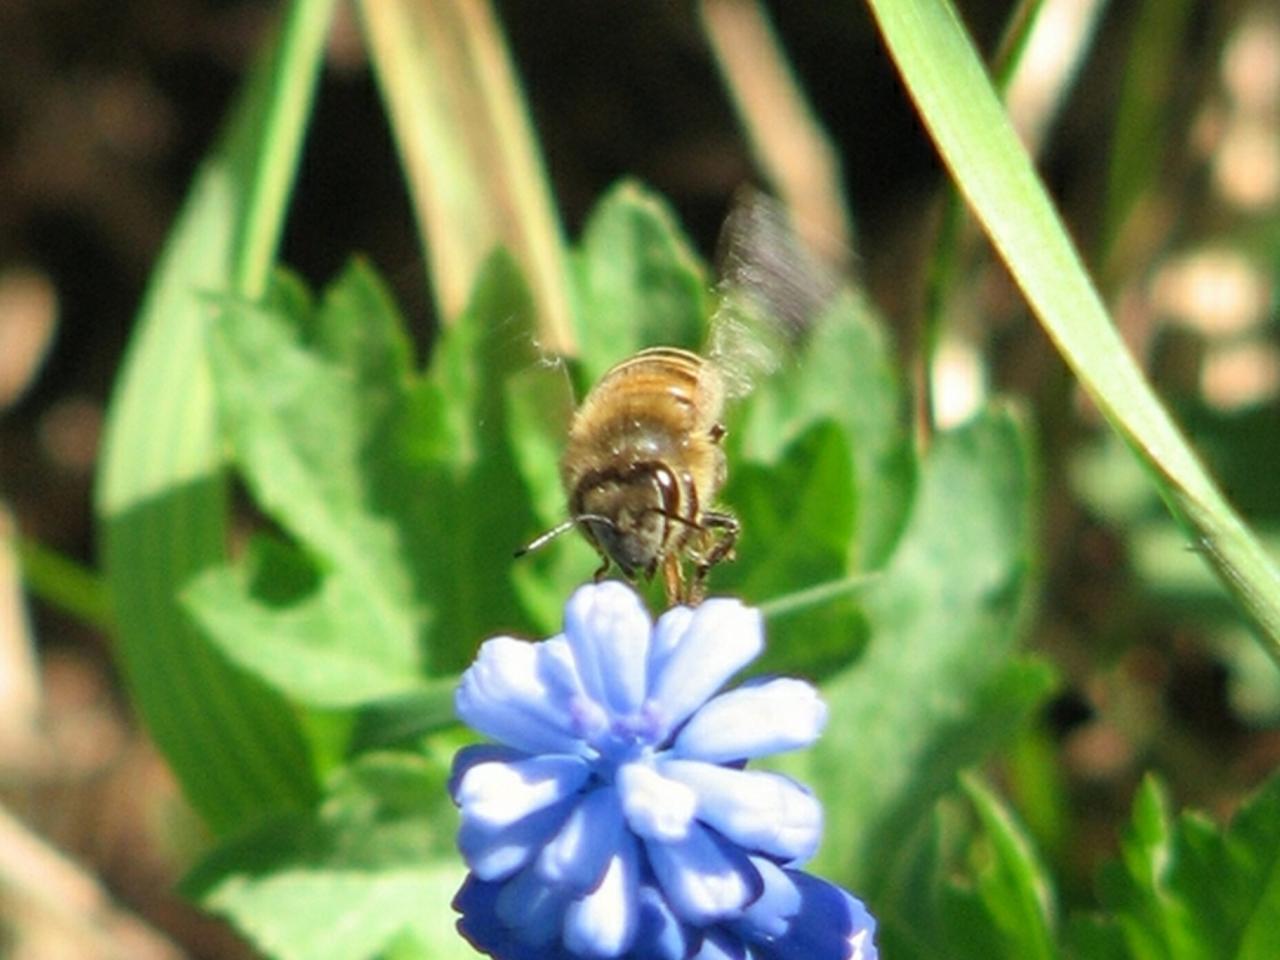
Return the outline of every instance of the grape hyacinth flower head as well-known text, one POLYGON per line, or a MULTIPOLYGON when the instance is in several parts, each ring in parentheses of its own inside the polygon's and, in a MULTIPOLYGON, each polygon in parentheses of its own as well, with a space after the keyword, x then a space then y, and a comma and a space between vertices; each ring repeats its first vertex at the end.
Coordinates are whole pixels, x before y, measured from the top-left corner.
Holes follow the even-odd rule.
POLYGON ((816 851, 822 828, 822 808, 809 791, 782 775, 743 768, 750 759, 810 745, 825 723, 825 708, 810 684, 778 678, 717 693, 730 677, 758 656, 764 645, 760 613, 732 599, 709 599, 696 608, 673 607, 654 624, 633 589, 613 581, 581 587, 567 602, 564 633, 535 644, 503 636, 485 642, 461 683, 455 702, 460 719, 497 743, 465 747, 456 758, 449 788, 461 814, 459 845, 471 873, 455 899, 460 931, 478 949, 499 960, 583 960, 608 957, 670 960, 755 957, 759 960, 875 960, 874 920, 850 894, 797 868, 816 851))

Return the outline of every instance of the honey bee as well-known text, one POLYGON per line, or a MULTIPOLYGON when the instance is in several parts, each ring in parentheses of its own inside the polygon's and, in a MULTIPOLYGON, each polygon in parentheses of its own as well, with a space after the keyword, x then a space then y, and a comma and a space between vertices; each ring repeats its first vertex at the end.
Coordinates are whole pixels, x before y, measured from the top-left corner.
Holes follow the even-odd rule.
POLYGON ((569 506, 569 518, 519 551, 517 556, 537 548, 577 526, 602 558, 594 578, 599 581, 614 564, 629 579, 651 580, 661 568, 668 602, 696 604, 702 599, 709 571, 732 557, 741 528, 736 517, 716 504, 727 477, 723 417, 727 399, 744 394, 757 377, 776 365, 775 345, 730 305, 743 291, 772 314, 773 333, 784 332, 794 321, 775 307, 780 263, 794 273, 791 253, 781 259, 774 248, 783 243, 795 248, 775 206, 755 196, 732 214, 722 235, 721 255, 728 268, 720 287, 722 306, 712 319, 706 356, 673 346, 652 346, 614 365, 597 383, 574 413, 559 470, 569 506), (768 262, 756 250, 763 247, 770 250, 768 262), (692 576, 686 579, 685 563, 692 564, 692 576))
POLYGON ((597 580, 615 563, 626 577, 651 579, 661 566, 668 600, 696 603, 701 597, 708 571, 716 564, 731 557, 740 526, 732 514, 713 508, 728 471, 721 442, 726 432, 721 420, 726 394, 724 381, 714 363, 687 350, 654 346, 612 367, 592 390, 574 416, 560 471, 571 513, 602 558, 597 580), (685 587, 682 558, 693 561, 693 578, 685 587))

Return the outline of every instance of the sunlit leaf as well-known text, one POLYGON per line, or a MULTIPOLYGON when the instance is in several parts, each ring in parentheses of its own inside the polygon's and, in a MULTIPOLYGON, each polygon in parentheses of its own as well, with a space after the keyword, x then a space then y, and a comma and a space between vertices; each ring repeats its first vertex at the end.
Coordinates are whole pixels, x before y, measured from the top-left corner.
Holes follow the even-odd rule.
POLYGON ((1007 412, 994 412, 955 432, 939 436, 923 463, 916 498, 901 541, 881 575, 861 596, 870 631, 865 654, 824 686, 832 718, 816 748, 787 768, 815 786, 827 805, 827 827, 820 866, 877 900, 910 838, 924 823, 937 797, 954 786, 956 774, 1007 741, 1052 687, 1051 673, 1043 663, 1020 656, 1015 648, 1034 584, 1031 460, 1021 421, 1007 412))
POLYGON ((407 933, 436 959, 475 956, 454 930, 454 917, 448 906, 463 877, 463 866, 450 851, 456 820, 444 788, 444 771, 420 757, 371 754, 335 780, 318 812, 276 820, 240 837, 203 862, 185 882, 186 891, 208 909, 229 919, 266 955, 283 960, 361 960, 374 957, 407 933))

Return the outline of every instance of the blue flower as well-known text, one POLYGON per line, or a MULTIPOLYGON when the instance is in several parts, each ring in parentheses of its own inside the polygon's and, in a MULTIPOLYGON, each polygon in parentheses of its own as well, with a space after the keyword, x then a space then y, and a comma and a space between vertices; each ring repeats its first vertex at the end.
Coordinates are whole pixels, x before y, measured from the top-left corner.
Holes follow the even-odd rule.
POLYGON ((471 873, 455 900, 460 930, 476 948, 500 960, 615 958, 671 960, 756 957, 783 960, 875 960, 874 922, 861 903, 839 888, 794 868, 816 852, 822 829, 822 807, 806 789, 780 774, 743 769, 747 760, 812 744, 825 723, 825 708, 811 685, 787 678, 757 682, 717 695, 724 682, 762 652, 761 614, 733 599, 710 599, 696 608, 674 607, 653 624, 636 593, 621 583, 607 582, 578 589, 567 604, 564 633, 536 644, 501 636, 485 642, 455 697, 458 714, 470 726, 498 742, 464 748, 456 758, 449 789, 462 814, 459 844, 471 873))

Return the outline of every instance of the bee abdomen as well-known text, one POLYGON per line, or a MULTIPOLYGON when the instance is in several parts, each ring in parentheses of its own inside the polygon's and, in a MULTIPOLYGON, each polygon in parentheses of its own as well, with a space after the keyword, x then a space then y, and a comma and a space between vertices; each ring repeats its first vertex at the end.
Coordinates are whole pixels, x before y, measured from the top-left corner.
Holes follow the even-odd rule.
POLYGON ((704 376, 705 361, 695 353, 672 347, 651 347, 617 364, 603 377, 597 390, 608 384, 630 393, 662 392, 692 404, 704 376))

